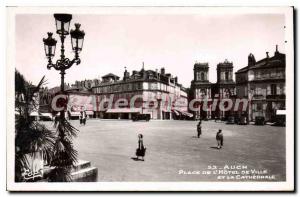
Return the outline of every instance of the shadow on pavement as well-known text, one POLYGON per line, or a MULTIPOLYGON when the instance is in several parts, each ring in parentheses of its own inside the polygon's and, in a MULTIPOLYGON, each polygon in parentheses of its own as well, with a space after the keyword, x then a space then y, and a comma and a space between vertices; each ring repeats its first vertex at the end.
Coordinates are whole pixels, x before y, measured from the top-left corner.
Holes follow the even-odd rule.
POLYGON ((136 157, 131 157, 132 160, 137 161, 145 161, 143 159, 139 159, 136 157))

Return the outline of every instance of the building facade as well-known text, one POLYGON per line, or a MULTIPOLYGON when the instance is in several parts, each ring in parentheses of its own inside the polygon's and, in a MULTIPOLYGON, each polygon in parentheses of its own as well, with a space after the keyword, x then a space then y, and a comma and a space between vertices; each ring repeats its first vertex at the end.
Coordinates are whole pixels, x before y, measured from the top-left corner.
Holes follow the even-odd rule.
MULTIPOLYGON (((225 61, 218 64, 217 67, 217 81, 216 83, 212 85, 212 98, 215 99, 219 100, 218 104, 219 104, 221 100, 225 99, 229 99, 234 102, 235 100, 235 83, 233 79, 233 63, 228 61, 227 58, 225 61)), ((224 111, 226 110, 220 108, 220 106, 221 105, 217 105, 215 110, 212 111, 212 118, 217 119, 226 119, 230 116, 234 116, 233 109, 224 111)), ((224 103, 225 106, 228 103, 224 103)))
POLYGON ((226 118, 231 115, 231 111, 226 112, 218 107, 220 99, 235 98, 235 83, 233 79, 233 63, 226 60, 217 65, 217 82, 213 83, 209 82, 209 67, 208 63, 194 63, 194 79, 191 83, 191 90, 190 88, 192 98, 201 101, 196 104, 199 110, 194 112, 194 119, 205 119, 218 118, 222 119, 226 118), (216 109, 213 109, 212 103, 215 99, 219 100, 216 106, 216 109), (205 109, 203 108, 204 102, 207 98, 207 108, 205 109))
POLYGON ((114 74, 110 73, 102 77, 102 81, 97 85, 93 86, 91 89, 92 93, 96 96, 96 110, 95 108, 96 117, 103 118, 131 119, 134 114, 149 114, 152 119, 180 119, 193 116, 188 111, 187 91, 178 82, 178 77, 173 77, 170 73, 166 73, 164 68, 161 68, 160 72, 151 70, 146 70, 143 68, 139 71, 132 71, 131 75, 125 68, 124 74, 122 79, 114 74))
MULTIPOLYGON (((211 93, 212 87, 212 83, 209 82, 209 67, 208 63, 195 63, 194 66, 194 79, 191 83, 192 98, 198 100, 204 101, 206 99, 211 99, 212 91, 211 93)), ((194 119, 207 119, 211 118, 211 107, 206 110, 201 107, 202 104, 203 106, 203 102, 197 102, 197 104, 195 103, 194 107, 200 109, 197 111, 193 112, 194 114, 194 119)))
MULTIPOLYGON (((178 83, 178 78, 173 76, 169 73, 166 73, 164 68, 159 69, 161 71, 145 70, 144 67, 139 71, 132 71, 131 75, 125 68, 124 74, 122 78, 112 73, 102 76, 101 81, 100 79, 77 81, 73 85, 65 84, 65 92, 68 96, 68 103, 66 109, 66 117, 73 119, 78 119, 80 115, 80 112, 84 110, 90 118, 119 119, 131 119, 134 115, 141 114, 147 114, 153 119, 160 119, 164 120, 177 119, 185 119, 193 117, 188 111, 188 104, 187 91, 182 85, 178 83)), ((58 87, 43 90, 43 94, 40 98, 40 103, 44 105, 43 110, 53 114, 56 114, 51 108, 51 102, 55 95, 59 94, 60 88, 58 87)))
POLYGON ((274 54, 274 56, 270 57, 268 52, 266 52, 266 57, 260 61, 256 61, 253 54, 249 54, 248 59, 248 66, 241 69, 236 72, 236 90, 238 98, 245 98, 249 100, 248 108, 246 112, 244 112, 250 121, 254 121, 256 117, 260 116, 264 117, 266 121, 274 121, 276 114, 276 110, 285 110, 285 69, 286 67, 285 54, 280 53, 278 50, 278 46, 277 45, 274 54))

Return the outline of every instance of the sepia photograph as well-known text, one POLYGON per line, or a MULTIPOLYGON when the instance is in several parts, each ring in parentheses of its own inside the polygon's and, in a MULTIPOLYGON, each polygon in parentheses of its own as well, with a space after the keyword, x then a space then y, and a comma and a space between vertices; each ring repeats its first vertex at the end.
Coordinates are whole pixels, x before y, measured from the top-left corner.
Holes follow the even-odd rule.
POLYGON ((12 191, 294 191, 294 52, 293 7, 7 7, 7 29, 8 33, 6 74, 7 78, 7 190, 12 191))

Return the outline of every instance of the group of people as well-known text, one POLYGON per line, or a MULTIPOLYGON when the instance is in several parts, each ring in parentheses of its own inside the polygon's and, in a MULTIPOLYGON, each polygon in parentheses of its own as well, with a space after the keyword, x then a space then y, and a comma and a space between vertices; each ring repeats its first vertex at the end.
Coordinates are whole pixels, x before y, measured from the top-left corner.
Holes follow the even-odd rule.
MULTIPOLYGON (((224 139, 223 134, 221 129, 219 129, 216 135, 217 144, 217 148, 220 149, 221 149, 223 145, 223 141, 224 139)), ((202 127, 201 125, 202 123, 201 118, 197 125, 197 136, 199 139, 202 133, 202 127)))
MULTIPOLYGON (((146 148, 144 147, 143 140, 143 136, 144 135, 140 134, 138 136, 138 148, 136 150, 136 154, 137 158, 135 159, 144 161, 145 151, 146 153, 146 148), (141 157, 143 159, 138 159, 141 157)), ((217 144, 217 148, 220 149, 221 149, 223 145, 223 141, 224 139, 223 134, 221 129, 219 129, 216 135, 217 144)), ((200 138, 201 133, 202 135, 202 130, 201 123, 202 125, 201 119, 197 125, 197 137, 200 138)))

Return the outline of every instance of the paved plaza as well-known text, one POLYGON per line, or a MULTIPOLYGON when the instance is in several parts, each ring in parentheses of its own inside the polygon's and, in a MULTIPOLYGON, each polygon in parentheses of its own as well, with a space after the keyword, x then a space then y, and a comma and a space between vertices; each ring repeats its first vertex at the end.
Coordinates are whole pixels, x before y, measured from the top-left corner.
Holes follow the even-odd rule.
POLYGON ((75 146, 79 153, 79 158, 85 160, 91 161, 93 166, 98 167, 98 181, 218 181, 217 175, 195 174, 188 174, 188 172, 204 171, 213 166, 219 167, 244 165, 249 169, 266 170, 275 177, 274 181, 281 181, 285 180, 285 127, 276 127, 267 125, 263 126, 247 125, 248 126, 234 125, 227 125, 221 122, 207 121, 202 121, 202 134, 200 140, 196 136, 196 121, 164 121, 134 122, 127 120, 104 120, 94 119, 87 121, 87 126, 79 126, 79 121, 73 120, 70 122, 81 131, 80 132, 74 142, 75 146), (144 134, 144 144, 147 148, 145 161, 139 161, 135 160, 135 153, 138 143, 138 133, 144 134), (216 133, 219 128, 223 129, 224 139, 224 147, 221 149, 216 149, 216 141, 215 137, 216 133))

